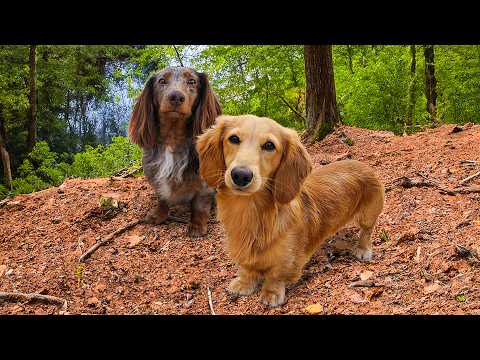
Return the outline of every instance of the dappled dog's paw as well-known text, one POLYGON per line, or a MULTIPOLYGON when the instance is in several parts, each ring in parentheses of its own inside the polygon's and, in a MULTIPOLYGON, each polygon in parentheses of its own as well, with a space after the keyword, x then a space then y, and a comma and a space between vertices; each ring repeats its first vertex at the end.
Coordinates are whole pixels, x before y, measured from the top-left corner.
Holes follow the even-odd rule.
POLYGON ((144 218, 143 221, 148 224, 157 225, 164 223, 168 216, 168 214, 164 215, 159 215, 158 212, 154 211, 150 211, 144 218))
POLYGON ((237 277, 231 281, 228 287, 228 291, 233 294, 244 296, 247 296, 253 294, 257 289, 257 284, 256 282, 252 282, 248 283, 239 277, 237 277))
POLYGON ((204 236, 207 232, 207 226, 196 225, 194 224, 190 224, 188 230, 188 235, 192 238, 199 238, 204 236))
POLYGON ((276 307, 281 305, 284 304, 285 300, 285 286, 274 290, 270 289, 262 289, 261 297, 260 298, 262 303, 270 307, 276 307))
POLYGON ((366 261, 370 261, 372 258, 372 250, 369 248, 363 248, 357 247, 352 250, 352 253, 357 259, 366 261))

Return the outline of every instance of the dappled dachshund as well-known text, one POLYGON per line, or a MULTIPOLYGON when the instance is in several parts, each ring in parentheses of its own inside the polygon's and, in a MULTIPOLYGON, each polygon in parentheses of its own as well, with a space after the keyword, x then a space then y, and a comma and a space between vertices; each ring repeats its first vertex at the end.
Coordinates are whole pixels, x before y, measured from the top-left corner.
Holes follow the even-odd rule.
POLYGON ((148 223, 159 224, 167 220, 170 206, 191 202, 191 220, 188 231, 190 236, 198 237, 206 234, 209 215, 214 193, 200 177, 198 158, 195 148, 195 138, 213 124, 216 118, 221 112, 220 105, 210 85, 206 73, 199 73, 192 69, 183 67, 171 67, 158 72, 150 77, 136 102, 129 124, 129 136, 132 142, 141 146, 143 150, 143 164, 144 174, 155 191, 158 201, 155 207, 149 211, 145 218, 148 223))
POLYGON ((360 228, 358 245, 353 249, 353 253, 358 259, 369 260, 372 256, 371 234, 384 203, 384 187, 371 169, 357 161, 350 160, 337 162, 312 170, 311 161, 296 132, 281 126, 271 119, 246 115, 242 116, 219 116, 215 125, 198 138, 197 146, 200 162, 200 173, 210 186, 217 187, 217 206, 219 219, 223 224, 227 233, 226 248, 230 256, 240 268, 239 275, 229 284, 229 292, 241 295, 253 294, 262 280, 261 299, 264 304, 271 306, 281 305, 285 300, 285 284, 296 282, 300 277, 304 266, 323 241, 354 219, 360 228))

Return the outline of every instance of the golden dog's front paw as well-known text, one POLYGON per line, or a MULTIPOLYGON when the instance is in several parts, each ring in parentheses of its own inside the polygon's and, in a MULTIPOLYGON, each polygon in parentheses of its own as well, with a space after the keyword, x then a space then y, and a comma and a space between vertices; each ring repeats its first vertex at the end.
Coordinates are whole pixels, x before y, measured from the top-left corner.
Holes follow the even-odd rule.
POLYGON ((242 277, 238 277, 234 279, 233 279, 229 285, 228 287, 228 291, 233 294, 244 296, 247 296, 253 294, 257 289, 257 282, 253 281, 252 282, 248 282, 241 278, 242 277))
POLYGON ((261 298, 262 303, 270 307, 276 307, 281 305, 284 304, 285 300, 285 286, 281 286, 275 289, 266 289, 264 288, 262 289, 261 298))
POLYGON ((372 259, 372 252, 371 248, 365 248, 357 247, 352 250, 353 255, 360 260, 369 261, 372 259))

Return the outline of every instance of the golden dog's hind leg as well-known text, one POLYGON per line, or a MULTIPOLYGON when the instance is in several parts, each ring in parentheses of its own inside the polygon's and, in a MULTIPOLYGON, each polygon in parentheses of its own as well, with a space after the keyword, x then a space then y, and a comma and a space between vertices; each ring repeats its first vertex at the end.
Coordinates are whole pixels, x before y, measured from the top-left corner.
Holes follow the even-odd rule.
POLYGON ((383 187, 371 197, 370 201, 362 210, 360 210, 357 216, 357 222, 360 228, 359 239, 358 246, 353 251, 353 255, 359 259, 368 261, 372 259, 372 241, 371 237, 373 229, 377 221, 378 217, 382 211, 384 202, 383 187))
POLYGON ((255 293, 258 288, 258 285, 261 279, 260 274, 243 268, 240 268, 239 274, 236 278, 231 281, 228 287, 228 291, 234 294, 243 296, 247 296, 255 293))

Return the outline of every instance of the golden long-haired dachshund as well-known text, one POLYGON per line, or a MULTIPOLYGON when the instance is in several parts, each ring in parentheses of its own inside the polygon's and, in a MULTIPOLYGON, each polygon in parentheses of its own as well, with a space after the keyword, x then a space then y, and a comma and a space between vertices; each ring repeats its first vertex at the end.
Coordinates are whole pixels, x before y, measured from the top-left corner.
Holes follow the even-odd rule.
POLYGON ((303 267, 325 239, 333 235, 353 219, 360 226, 359 244, 352 252, 359 259, 370 260, 372 256, 371 233, 384 206, 384 187, 371 169, 360 162, 351 160, 337 162, 312 170, 311 160, 296 132, 280 125, 271 119, 252 115, 224 116, 217 117, 216 124, 199 137, 196 146, 199 155, 201 175, 208 185, 217 188, 218 217, 223 224, 227 234, 227 252, 240 268, 239 275, 229 284, 229 292, 241 295, 253 294, 262 280, 261 299, 264 304, 274 307, 285 303, 285 286, 298 280, 301 276, 303 267))

